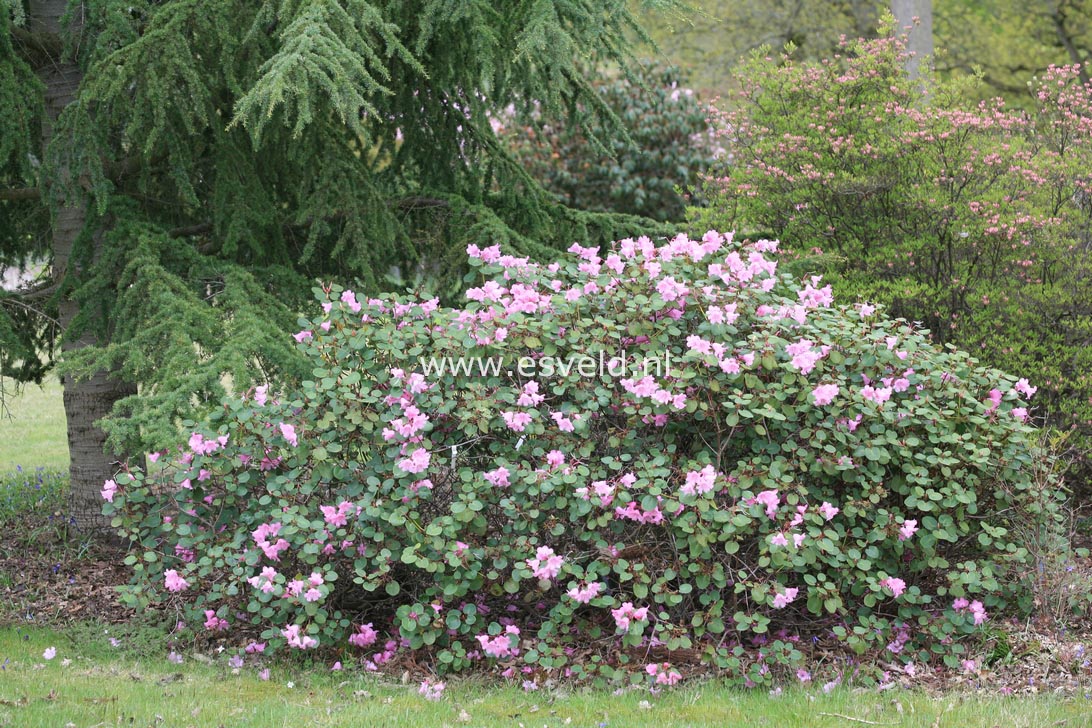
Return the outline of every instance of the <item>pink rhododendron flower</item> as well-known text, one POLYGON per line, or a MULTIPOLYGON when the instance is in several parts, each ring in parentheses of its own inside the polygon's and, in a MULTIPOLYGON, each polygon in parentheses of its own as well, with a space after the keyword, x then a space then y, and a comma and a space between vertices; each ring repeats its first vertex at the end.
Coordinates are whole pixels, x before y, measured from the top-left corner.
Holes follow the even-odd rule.
POLYGON ((1037 391, 1037 387, 1033 387, 1026 378, 1022 378, 1017 381, 1013 388, 1030 399, 1037 391))
POLYGON ((611 613, 616 623, 617 629, 624 632, 628 632, 632 623, 647 621, 648 607, 635 608, 633 604, 627 601, 622 604, 619 608, 612 609, 611 613))
POLYGON ((782 609, 795 600, 800 589, 793 587, 790 588, 785 588, 783 592, 780 592, 775 595, 772 602, 772 606, 777 609, 782 609))
POLYGON ((485 480, 496 487, 508 487, 510 483, 509 479, 510 473, 508 469, 502 466, 495 469, 495 470, 484 473, 485 480))
POLYGON ((554 553, 552 548, 546 546, 538 547, 535 558, 526 559, 526 563, 536 578, 542 579, 550 581, 557 577, 564 563, 564 558, 554 553))
POLYGON ((790 365, 805 375, 809 373, 814 369, 816 363, 825 355, 821 349, 813 349, 813 342, 805 340, 801 340, 795 343, 789 344, 786 348, 786 352, 791 358, 790 365))
POLYGON ((681 679, 681 674, 677 671, 671 668, 670 663, 665 663, 660 664, 652 663, 648 664, 645 669, 646 673, 655 678, 656 685, 676 685, 681 679))
POLYGON ((894 597, 898 597, 906 590, 906 584, 901 578, 893 577, 887 577, 879 582, 880 586, 891 590, 894 597))
POLYGON ((118 488, 117 483, 111 479, 105 481, 103 487, 100 492, 102 497, 108 502, 112 502, 118 488))
POLYGON ((773 546, 779 546, 783 547, 788 545, 788 541, 784 533, 778 532, 770 536, 770 544, 773 546))
POLYGON ((358 631, 351 635, 348 640, 351 645, 362 648, 368 647, 376 642, 378 638, 378 634, 373 628, 372 622, 358 627, 358 631))
POLYGON ((552 450, 546 455, 547 463, 551 468, 555 468, 559 467, 565 463, 565 456, 560 450, 552 450))
POLYGON ((1012 416, 1022 421, 1026 421, 1028 416, 1028 412, 1026 408, 1020 407, 1016 407, 1011 410, 1012 416))
POLYGON ((277 536, 282 526, 279 522, 271 524, 262 524, 252 532, 252 536, 259 547, 267 557, 275 561, 279 560, 279 554, 290 546, 286 539, 280 538, 274 544, 269 540, 277 536))
POLYGON ((564 413, 558 412, 552 412, 551 415, 557 425, 559 430, 563 432, 573 432, 575 428, 573 420, 567 417, 564 413))
POLYGON ((340 298, 341 302, 345 303, 350 310, 355 313, 359 312, 361 309, 361 304, 356 299, 354 292, 350 290, 347 290, 342 293, 340 298))
POLYGON ((313 338, 313 333, 309 330, 303 330, 293 335, 293 337, 299 344, 307 340, 313 338))
POLYGON ((398 462, 398 467, 408 473, 418 473, 427 469, 430 462, 430 453, 424 448, 417 448, 409 457, 403 459, 398 462))
POLYGON ((816 387, 811 393, 814 399, 815 406, 824 406, 830 404, 839 393, 839 387, 835 384, 824 384, 816 387))
POLYGON ((512 644, 514 638, 518 638, 520 632, 518 628, 510 624, 506 629, 505 633, 492 637, 487 634, 477 635, 476 638, 486 654, 492 657, 500 659, 518 654, 517 650, 512 644))
MULTIPOLYGON (((669 302, 677 300, 686 295, 689 291, 687 287, 672 277, 668 276, 658 282, 656 289, 663 300, 669 302)), ((654 277, 649 270, 650 277, 654 277)))
POLYGON ((188 582, 178 574, 175 569, 169 569, 164 572, 165 584, 165 588, 171 592, 179 592, 184 590, 189 587, 188 582))
POLYGON ((519 432, 523 432, 528 424, 532 421, 532 417, 529 413, 521 412, 502 412, 501 415, 509 429, 519 432))
POLYGON ((867 385, 861 388, 860 393, 863 398, 881 404, 889 400, 893 391, 892 387, 875 388, 870 385, 867 385))
POLYGON ((293 446, 298 446, 298 438, 294 426, 283 422, 279 424, 279 428, 283 436, 288 443, 293 446))
POLYGON ((320 510, 323 514, 325 522, 332 527, 337 527, 346 526, 348 517, 356 508, 353 503, 347 501, 343 501, 336 506, 320 505, 320 510))
POLYGON ((820 507, 819 510, 824 519, 829 522, 831 520, 840 512, 840 509, 827 502, 824 501, 820 507))
POLYGON ((217 616, 214 610, 209 609, 204 611, 206 619, 204 623, 205 629, 209 631, 220 631, 228 629, 228 622, 224 619, 217 616))
POLYGON ((918 529, 918 520, 910 519, 904 521, 899 530, 899 540, 902 541, 910 539, 918 529))
POLYGON ((684 485, 680 487, 680 492, 684 495, 691 496, 702 495, 708 493, 713 490, 716 477, 716 473, 711 463, 698 471, 691 471, 686 474, 684 485))
POLYGON ((598 582, 593 582, 582 587, 572 587, 565 593, 573 600, 581 604, 587 604, 599 594, 602 588, 602 584, 598 582))
POLYGON ((779 493, 775 490, 767 490, 758 494, 754 499, 754 501, 765 506, 765 511, 767 516, 772 519, 775 517, 780 502, 779 493))
POLYGON ((281 633, 285 638, 289 646, 301 650, 314 648, 318 646, 318 640, 308 635, 301 633, 301 626, 293 624, 288 627, 281 630, 281 633))
POLYGON ((517 405, 527 407, 534 407, 541 403, 544 399, 544 395, 539 393, 539 386, 537 382, 533 381, 529 381, 524 386, 520 396, 517 400, 517 405))
POLYGON ((966 611, 970 611, 973 617, 973 624, 980 625, 988 619, 988 615, 982 603, 977 600, 969 602, 964 598, 957 598, 952 605, 954 610, 961 613, 966 611))

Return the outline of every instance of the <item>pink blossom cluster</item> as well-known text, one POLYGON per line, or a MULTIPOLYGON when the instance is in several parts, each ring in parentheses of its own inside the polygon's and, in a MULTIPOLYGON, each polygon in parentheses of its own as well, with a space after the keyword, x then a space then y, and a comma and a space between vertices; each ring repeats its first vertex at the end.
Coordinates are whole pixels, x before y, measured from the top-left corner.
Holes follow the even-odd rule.
POLYGON ((713 490, 717 475, 712 465, 707 465, 700 470, 687 472, 684 483, 680 488, 680 494, 688 496, 694 496, 707 494, 713 490))
POLYGON ((422 447, 418 447, 409 456, 398 461, 398 467, 407 473, 416 474, 426 470, 429 466, 431 457, 429 451, 422 447))
POLYGON ((510 484, 510 471, 505 467, 502 466, 483 474, 484 479, 492 485, 496 487, 508 487, 510 484))
POLYGON ((193 432, 188 443, 193 454, 198 455, 208 455, 226 446, 229 436, 225 435, 220 436, 214 439, 206 439, 201 433, 193 432))
POLYGON ((535 557, 527 559, 526 563, 536 578, 551 581, 558 576, 564 564, 564 558, 556 554, 553 549, 547 546, 542 546, 537 549, 535 557))
POLYGON ((974 625, 979 625, 987 621, 988 615, 982 603, 978 600, 970 601, 964 598, 958 598, 953 601, 952 609, 959 613, 969 612, 973 617, 973 621, 974 625))
POLYGON ((587 604, 601 593, 603 585, 599 582, 593 582, 580 586, 576 586, 569 589, 566 593, 573 600, 581 604, 587 604))
POLYGON ((338 527, 347 526, 349 515, 356 515, 360 513, 362 509, 351 502, 347 501, 342 501, 336 507, 331 505, 320 505, 320 510, 323 514, 324 520, 330 527, 338 527))
POLYGON ((790 363, 793 368, 806 375, 812 371, 819 360, 829 352, 829 346, 814 348, 814 342, 802 339, 786 346, 786 352, 791 358, 790 363))
POLYGON ((636 483, 636 476, 630 473, 626 473, 619 478, 616 485, 603 480, 594 481, 588 486, 583 486, 575 489, 574 493, 579 497, 585 500, 591 500, 593 496, 598 499, 600 506, 606 508, 612 504, 616 493, 619 487, 627 488, 636 483))
POLYGON ((348 639, 349 643, 356 647, 363 648, 367 647, 375 643, 378 638, 378 634, 371 623, 359 625, 356 631, 348 639))
POLYGON ((221 618, 217 615, 215 610, 208 609, 204 611, 205 618, 204 627, 207 631, 222 631, 228 629, 229 625, 226 619, 221 618))
POLYGON ((518 639, 521 631, 515 625, 508 625, 504 633, 496 636, 485 634, 477 635, 476 638, 483 650, 488 656, 499 659, 518 655, 518 639))
POLYGON ((624 508, 620 506, 615 508, 615 518, 630 520, 640 523, 655 525, 664 523, 665 519, 663 513, 658 505, 654 508, 646 511, 642 508, 634 501, 630 501, 624 508))
POLYGON ((795 587, 788 587, 775 593, 771 603, 774 609, 782 609, 795 600, 798 594, 799 589, 795 587))
POLYGON ((622 632, 628 632, 632 624, 638 622, 646 622, 648 618, 648 607, 637 608, 629 601, 623 603, 620 607, 612 609, 611 614, 615 621, 617 629, 622 632))
POLYGON ((906 519, 899 528, 899 541, 904 541, 909 539, 918 531, 918 521, 914 519, 906 519))
POLYGON ((189 587, 189 583, 182 577, 178 573, 176 569, 167 569, 164 573, 165 588, 169 591, 175 593, 183 591, 189 587))
POLYGON ((260 525, 252 532, 252 536, 256 544, 263 552, 266 557, 274 561, 279 561, 280 553, 289 548, 289 542, 283 538, 278 538, 276 542, 271 542, 272 539, 277 537, 282 527, 281 523, 277 522, 275 523, 265 523, 260 525))
POLYGON ((743 501, 747 505, 751 505, 760 504, 764 506, 767 517, 771 519, 775 519, 780 502, 780 496, 776 490, 765 490, 754 497, 743 501))
POLYGON ((903 579, 896 577, 887 577, 879 581, 879 585, 890 590, 895 598, 901 596, 904 592, 906 588, 906 584, 903 579))
POLYGON ((247 581, 253 587, 265 593, 273 593, 276 589, 276 580, 279 575, 276 569, 269 566, 263 567, 260 574, 249 577, 247 581))
POLYGON ((649 398, 658 404, 665 405, 669 404, 678 411, 686 407, 686 395, 682 393, 673 394, 668 390, 661 387, 652 376, 647 375, 638 380, 634 380, 630 378, 624 378, 619 381, 624 390, 637 397, 649 398))
POLYGON ((104 482, 103 487, 100 492, 102 498, 108 502, 113 502, 113 499, 117 492, 118 486, 114 479, 109 479, 104 482))
POLYGON ((316 648, 319 644, 317 639, 301 632, 302 628, 300 625, 294 624, 281 630, 281 633, 290 647, 302 650, 316 648))
POLYGON ((677 684, 681 679, 681 674, 672 668, 670 663, 665 662, 663 663, 649 663, 645 669, 646 673, 654 678, 657 685, 671 686, 677 684))
POLYGON ((416 405, 410 404, 403 409, 403 416, 392 420, 389 428, 385 428, 382 432, 384 439, 389 441, 394 439, 396 435, 406 439, 412 439, 429 424, 429 417, 420 411, 416 405))

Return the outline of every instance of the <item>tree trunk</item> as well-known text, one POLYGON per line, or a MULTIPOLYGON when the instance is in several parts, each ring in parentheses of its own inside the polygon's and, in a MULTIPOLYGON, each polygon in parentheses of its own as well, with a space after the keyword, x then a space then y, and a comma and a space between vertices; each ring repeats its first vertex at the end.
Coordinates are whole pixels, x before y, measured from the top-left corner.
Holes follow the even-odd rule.
MULTIPOLYGON (((88 379, 76 381, 67 376, 63 382, 63 393, 70 458, 70 519, 79 530, 89 532, 104 530, 110 524, 101 514, 102 501, 100 493, 103 482, 115 475, 120 455, 105 453, 105 434, 95 423, 108 414, 117 400, 135 392, 135 387, 122 383, 105 372, 97 372, 88 379)), ((79 276, 80 270, 69 270, 74 244, 87 223, 87 209, 84 195, 67 191, 71 175, 66 150, 51 157, 57 164, 42 166, 52 170, 52 177, 45 180, 45 186, 55 200, 52 221, 53 279, 58 282, 67 275, 79 276)), ((62 111, 75 100, 82 78, 82 72, 78 65, 61 50, 62 42, 47 44, 55 50, 37 62, 36 72, 45 86, 42 132, 43 151, 53 142, 56 122, 62 111)), ((61 19, 67 8, 67 0, 31 0, 28 4, 28 25, 31 32, 58 39, 63 37, 61 19)), ((79 311, 79 304, 66 292, 59 304, 59 318, 64 333, 62 351, 69 351, 98 343, 90 331, 77 339, 69 336, 68 328, 79 311)), ((73 14, 77 27, 82 9, 77 7, 73 14)))
POLYGON ((907 70, 912 80, 921 76, 921 64, 928 58, 932 58, 934 51, 932 21, 932 0, 892 0, 891 7, 896 23, 896 34, 907 36, 907 50, 911 55, 907 62, 907 70))

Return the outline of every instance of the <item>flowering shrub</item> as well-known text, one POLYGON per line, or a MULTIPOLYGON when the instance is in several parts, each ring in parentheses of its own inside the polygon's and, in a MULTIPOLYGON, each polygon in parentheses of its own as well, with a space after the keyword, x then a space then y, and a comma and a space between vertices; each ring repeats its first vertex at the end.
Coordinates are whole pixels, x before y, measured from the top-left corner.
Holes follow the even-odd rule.
POLYGON ((905 322, 888 320, 872 306, 835 307, 828 286, 778 273, 773 241, 742 245, 711 231, 701 240, 622 240, 606 253, 573 245, 574 259, 546 266, 470 246, 474 282, 463 310, 396 296, 364 301, 336 287, 319 290, 322 310, 296 337, 315 369, 300 391, 275 395, 261 388, 225 402, 208 429, 197 431, 156 476, 129 468, 104 487, 105 511, 134 545, 130 604, 183 604, 192 628, 299 650, 324 649, 355 655, 372 669, 409 652, 445 671, 490 665, 506 674, 560 672, 576 678, 626 673, 670 685, 699 663, 751 684, 796 671, 801 637, 840 641, 853 650, 885 649, 911 660, 943 655, 958 666, 960 639, 1021 595, 1011 579, 1026 567, 1027 551, 1007 536, 1009 519, 1017 509, 1051 515, 1051 494, 1031 488, 1034 431, 1025 421, 1030 384, 981 366, 964 352, 937 349, 905 322))
POLYGON ((966 82, 932 83, 928 100, 904 71, 905 52, 897 39, 885 38, 867 41, 844 41, 841 54, 815 64, 756 55, 742 67, 739 91, 713 121, 728 152, 705 191, 710 208, 696 213, 701 224, 759 231, 780 238, 790 253, 808 258, 800 268, 826 274, 839 297, 883 302, 892 315, 923 322, 934 338, 980 354, 985 362, 1009 371, 1036 371, 1042 388, 1040 405, 1050 424, 1080 434, 1070 442, 1081 451, 1083 469, 1069 479, 1077 487, 1092 475, 1092 337, 1092 281, 1089 253, 1092 200, 1092 88, 1082 86, 1077 67, 1052 67, 1035 84, 1037 106, 1027 112, 1007 107, 1002 100, 972 105, 966 82))

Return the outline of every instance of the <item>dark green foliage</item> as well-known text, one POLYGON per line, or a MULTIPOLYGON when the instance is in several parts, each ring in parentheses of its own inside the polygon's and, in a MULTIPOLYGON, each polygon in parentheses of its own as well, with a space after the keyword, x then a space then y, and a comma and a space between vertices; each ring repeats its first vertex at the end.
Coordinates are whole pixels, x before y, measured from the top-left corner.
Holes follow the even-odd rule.
MULTIPOLYGON (((560 127, 537 112, 521 116, 513 112, 497 121, 506 127, 503 134, 529 172, 568 206, 597 211, 612 211, 644 216, 661 221, 679 220, 684 215, 686 200, 683 193, 698 183, 698 177, 713 163, 714 142, 707 134, 706 112, 691 90, 681 86, 678 69, 641 65, 632 76, 621 75, 602 78, 594 84, 601 99, 623 125, 629 138, 615 136, 607 121, 592 124, 587 130, 579 122, 560 127)), ((587 110, 581 111, 594 122, 587 110)))
MULTIPOLYGON (((87 1, 70 10, 68 32, 57 40, 78 61, 83 77, 77 99, 62 112, 50 150, 42 150, 38 122, 42 91, 29 45, 13 44, 11 3, 0 3, 0 191, 42 186, 43 200, 0 195, 0 264, 48 254, 47 215, 58 199, 88 199, 87 223, 63 280, 45 292, 38 308, 47 313, 62 299, 75 298, 81 309, 67 335, 73 341, 87 328, 101 344, 71 354, 65 371, 75 376, 113 367, 124 380, 140 384, 140 397, 123 400, 108 426, 114 446, 162 445, 179 417, 194 414, 194 405, 219 400, 223 385, 244 388, 256 378, 299 376, 303 362, 286 344, 298 303, 316 280, 355 281, 360 291, 376 291, 412 281, 442 294, 454 292, 464 267, 456 256, 470 243, 499 243, 542 258, 577 239, 594 244, 653 227, 628 215, 595 215, 563 208, 523 170, 496 138, 488 114, 507 105, 537 102, 551 118, 577 108, 604 113, 581 117, 605 135, 621 133, 580 69, 602 63, 628 64, 631 40, 645 38, 623 0, 529 1, 498 5, 490 0, 269 0, 87 1)), ((37 355, 48 356, 52 339, 40 316, 24 316, 26 299, 8 298, 0 314, 3 368, 30 379, 42 372, 37 355)))

